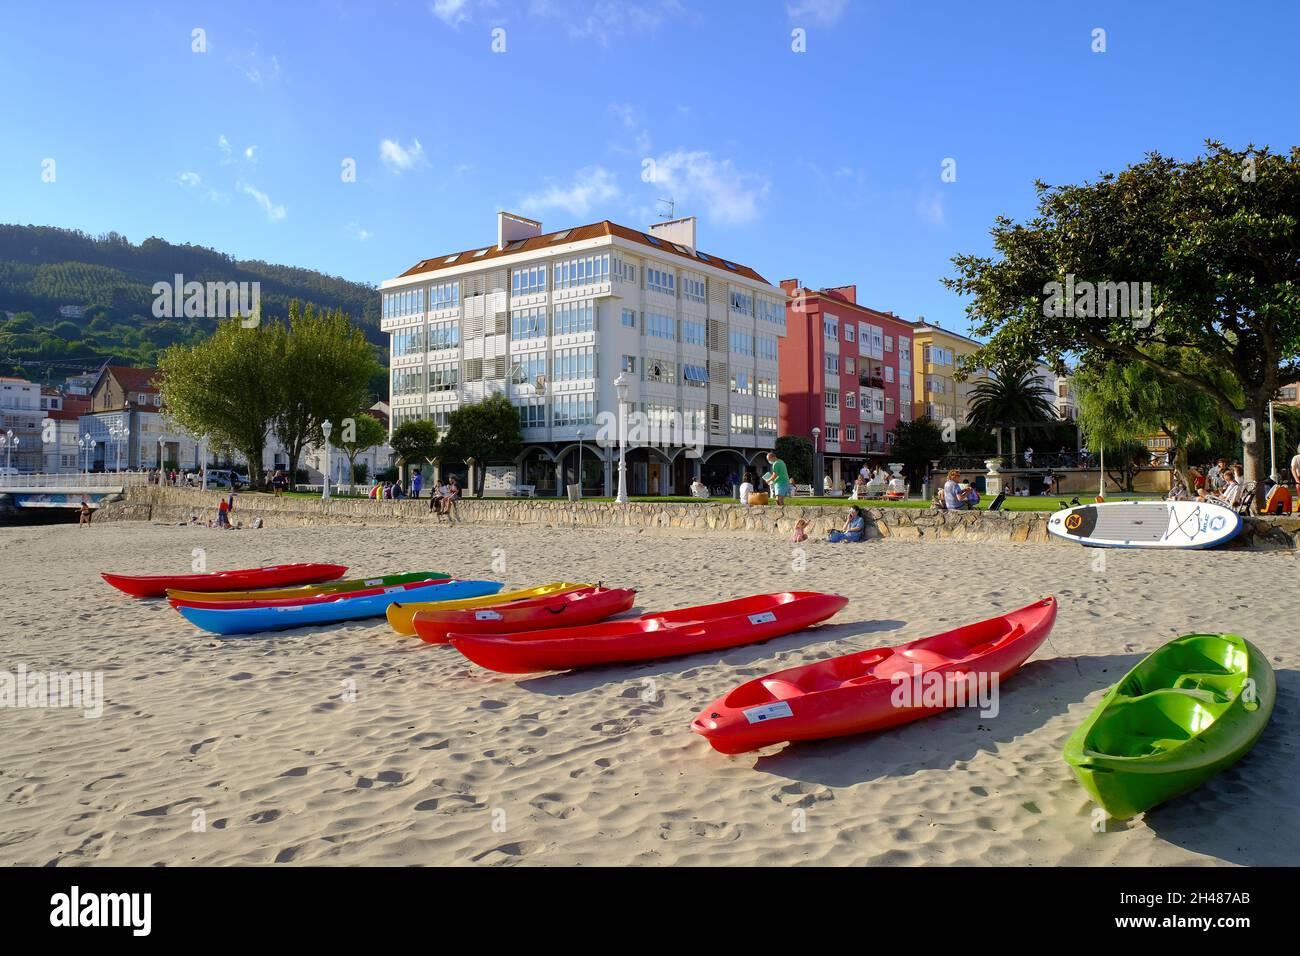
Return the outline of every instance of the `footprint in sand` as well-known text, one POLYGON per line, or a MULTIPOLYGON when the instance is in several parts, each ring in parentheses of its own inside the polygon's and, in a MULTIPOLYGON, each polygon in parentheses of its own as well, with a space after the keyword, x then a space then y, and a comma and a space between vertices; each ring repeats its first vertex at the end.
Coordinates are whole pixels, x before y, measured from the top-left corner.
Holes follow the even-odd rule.
POLYGON ((635 717, 625 717, 604 721, 592 726, 591 730, 604 736, 611 737, 626 734, 639 723, 635 717))
POLYGON ((473 862, 493 866, 512 866, 518 864, 524 856, 536 852, 541 848, 541 844, 529 841, 520 841, 496 847, 471 858, 473 862))
POLYGON ((772 800, 788 807, 803 808, 809 808, 818 803, 834 800, 834 794, 824 786, 803 782, 794 782, 781 787, 777 793, 772 795, 772 800))
POLYGON ((208 738, 191 746, 189 750, 190 754, 196 755, 207 746, 216 743, 218 738, 214 737, 212 738, 208 738))
POLYGON ((280 810, 265 810, 252 814, 247 818, 247 822, 257 824, 261 824, 273 822, 283 816, 280 810))

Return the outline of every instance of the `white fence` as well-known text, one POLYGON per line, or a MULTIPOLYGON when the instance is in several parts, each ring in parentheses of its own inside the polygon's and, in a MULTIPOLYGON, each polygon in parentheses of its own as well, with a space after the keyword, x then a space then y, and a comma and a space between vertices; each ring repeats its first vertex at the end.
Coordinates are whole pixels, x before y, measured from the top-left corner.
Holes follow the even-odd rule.
POLYGON ((124 488, 128 486, 144 485, 149 482, 149 474, 142 472, 104 472, 98 473, 32 474, 0 476, 0 488, 124 488))

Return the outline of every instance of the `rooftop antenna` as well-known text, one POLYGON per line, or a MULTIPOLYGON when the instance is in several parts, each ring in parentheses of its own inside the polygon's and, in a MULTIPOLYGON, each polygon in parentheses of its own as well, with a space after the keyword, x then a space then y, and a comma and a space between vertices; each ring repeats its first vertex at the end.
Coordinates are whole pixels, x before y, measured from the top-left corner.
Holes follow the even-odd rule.
POLYGON ((666 215, 661 212, 657 214, 661 219, 667 220, 671 220, 675 218, 675 199, 671 196, 667 198, 661 198, 657 200, 658 203, 666 205, 668 210, 666 215))

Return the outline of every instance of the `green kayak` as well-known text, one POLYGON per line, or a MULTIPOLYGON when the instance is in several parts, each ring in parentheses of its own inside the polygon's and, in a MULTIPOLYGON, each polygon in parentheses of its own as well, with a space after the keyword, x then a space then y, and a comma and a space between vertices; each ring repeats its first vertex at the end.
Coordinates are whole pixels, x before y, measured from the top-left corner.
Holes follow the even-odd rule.
POLYGON ((1128 818, 1194 788, 1246 755, 1265 728, 1274 706, 1276 687, 1273 670, 1262 652, 1239 636, 1228 634, 1195 634, 1179 637, 1150 654, 1117 683, 1067 741, 1063 756, 1092 798, 1114 818, 1128 818))

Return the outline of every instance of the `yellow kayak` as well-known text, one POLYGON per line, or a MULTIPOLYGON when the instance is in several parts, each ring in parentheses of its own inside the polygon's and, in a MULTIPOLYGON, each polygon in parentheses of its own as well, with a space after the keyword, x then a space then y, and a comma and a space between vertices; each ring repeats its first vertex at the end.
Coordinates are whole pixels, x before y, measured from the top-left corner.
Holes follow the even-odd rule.
POLYGON ((218 601, 272 600, 284 598, 306 598, 329 594, 338 594, 417 582, 431 579, 452 578, 449 573, 441 571, 427 571, 377 576, 372 578, 337 581, 325 584, 268 589, 203 592, 175 589, 167 589, 167 597, 172 600, 213 602, 218 601))
POLYGON ((590 584, 567 582, 554 582, 535 587, 499 593, 482 597, 448 600, 436 602, 400 603, 389 604, 387 611, 388 622, 397 633, 404 635, 416 635, 414 617, 418 612, 428 610, 462 610, 493 606, 550 596, 595 587, 590 584))

